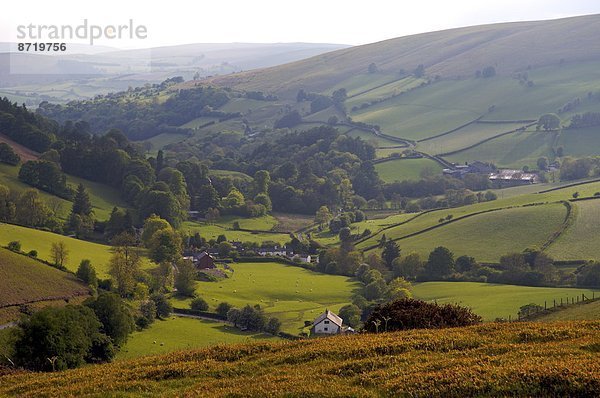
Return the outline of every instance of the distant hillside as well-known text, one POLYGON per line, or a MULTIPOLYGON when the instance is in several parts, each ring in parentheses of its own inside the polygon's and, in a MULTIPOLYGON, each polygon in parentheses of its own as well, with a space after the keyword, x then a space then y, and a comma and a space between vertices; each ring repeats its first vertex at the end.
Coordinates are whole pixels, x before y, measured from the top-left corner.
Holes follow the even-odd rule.
POLYGON ((327 53, 293 63, 270 68, 214 78, 214 82, 224 86, 250 90, 261 90, 292 98, 300 88, 312 91, 319 92, 355 75, 365 73, 370 63, 375 63, 380 71, 399 74, 401 70, 412 72, 419 64, 423 64, 429 76, 439 75, 444 78, 474 75, 476 71, 492 65, 500 75, 509 75, 519 70, 556 64, 562 61, 587 61, 600 59, 600 14, 547 21, 505 23, 461 28, 402 37, 327 53))
POLYGON ((124 90, 131 86, 141 86, 147 83, 157 83, 170 77, 181 76, 188 80, 195 76, 204 77, 278 65, 303 59, 327 52, 348 47, 348 45, 320 43, 200 43, 132 50, 114 50, 91 54, 81 54, 81 48, 68 43, 68 52, 63 55, 46 55, 42 53, 10 53, 11 43, 0 43, 0 96, 8 96, 11 100, 36 105, 45 100, 58 103, 91 98, 95 95, 124 90))
POLYGON ((403 332, 329 337, 295 342, 222 345, 211 348, 90 366, 57 374, 47 373, 32 373, 6 370, 0 378, 0 395, 27 397, 73 396, 193 396, 212 397, 233 396, 256 397, 310 397, 453 396, 595 396, 600 387, 598 354, 600 333, 600 323, 596 322, 547 324, 530 323, 488 324, 474 327, 439 330, 418 330, 403 332))
POLYGON ((2 284, 0 291, 0 324, 13 320, 18 317, 20 305, 27 304, 34 306, 46 304, 65 302, 73 298, 89 296, 89 289, 71 274, 59 270, 22 255, 0 248, 0 280, 2 284))

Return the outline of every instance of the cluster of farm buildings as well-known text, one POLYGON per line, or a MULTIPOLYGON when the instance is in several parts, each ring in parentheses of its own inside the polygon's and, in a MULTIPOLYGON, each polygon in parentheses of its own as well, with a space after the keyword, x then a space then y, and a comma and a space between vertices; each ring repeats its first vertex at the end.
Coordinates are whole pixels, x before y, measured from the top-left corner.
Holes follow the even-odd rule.
POLYGON ((479 161, 475 161, 471 163, 458 164, 450 168, 443 169, 443 174, 457 178, 464 178, 465 175, 470 174, 485 174, 496 188, 500 188, 507 187, 533 184, 539 182, 539 175, 535 172, 526 172, 522 170, 510 169, 498 169, 492 164, 479 161))

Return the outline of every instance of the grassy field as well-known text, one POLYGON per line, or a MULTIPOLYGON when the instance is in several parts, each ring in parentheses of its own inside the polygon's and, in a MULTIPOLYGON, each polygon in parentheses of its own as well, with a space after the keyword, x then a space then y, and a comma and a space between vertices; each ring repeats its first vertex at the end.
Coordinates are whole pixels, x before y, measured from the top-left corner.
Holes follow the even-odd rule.
POLYGON ((548 254, 557 258, 568 260, 600 259, 600 245, 597 244, 597 240, 600 235, 600 200, 590 200, 572 203, 576 209, 576 216, 574 224, 555 242, 549 247, 548 254))
POLYGON ((162 133, 151 138, 146 141, 152 144, 152 152, 162 149, 167 145, 180 142, 186 139, 188 135, 182 134, 172 134, 162 133))
POLYGON ((250 342, 255 340, 276 339, 275 337, 261 333, 243 332, 238 329, 219 322, 180 317, 173 317, 166 320, 156 320, 149 329, 132 333, 127 342, 122 348, 117 357, 118 360, 129 359, 143 356, 160 354, 174 351, 195 349, 220 344, 228 344, 250 342))
POLYGON ((0 395, 26 397, 83 396, 87 397, 182 396, 220 397, 227 396, 262 397, 380 397, 399 392, 411 396, 597 396, 600 367, 597 357, 600 324, 596 322, 566 322, 553 324, 527 323, 493 324, 441 330, 419 330, 391 333, 349 335, 292 342, 261 342, 182 351, 165 355, 84 367, 59 373, 38 373, 22 371, 9 371, 0 376, 0 395))
MULTIPOLYGON (((67 182, 75 188, 79 183, 83 183, 87 190, 94 210, 94 214, 97 219, 102 220, 108 219, 114 206, 127 208, 128 206, 121 197, 119 191, 106 185, 71 176, 67 176, 67 182)), ((21 192, 32 187, 21 182, 18 178, 19 167, 0 164, 0 183, 17 192, 21 192)), ((60 203, 58 214, 61 218, 66 218, 71 210, 72 204, 71 202, 57 197, 46 192, 40 191, 40 195, 46 203, 53 201, 60 203)))
POLYGON ((36 301, 55 301, 59 297, 68 298, 78 296, 89 296, 89 289, 76 279, 73 275, 63 272, 22 255, 17 254, 0 248, 0 279, 2 286, 0 290, 0 306, 16 304, 16 312, 9 309, 0 309, 0 324, 14 320, 18 317, 18 304, 36 301))
POLYGON ((398 159, 376 164, 375 168, 381 179, 386 182, 390 182, 408 180, 419 180, 424 172, 426 172, 432 175, 439 174, 443 168, 439 163, 427 158, 422 158, 420 159, 398 159))
POLYGON ((483 160, 493 163, 499 167, 504 167, 521 169, 525 165, 535 169, 538 158, 543 156, 552 158, 552 146, 554 142, 556 133, 552 132, 548 133, 544 132, 527 131, 508 135, 493 140, 464 151, 448 156, 443 157, 449 161, 458 163, 471 162, 477 160, 483 160))
MULTIPOLYGON (((579 192, 581 197, 587 197, 591 196, 596 192, 600 191, 600 182, 590 182, 585 184, 574 187, 566 187, 546 193, 535 193, 541 189, 547 189, 553 187, 559 187, 565 184, 540 184, 538 189, 536 186, 519 187, 506 190, 506 197, 503 193, 504 190, 497 190, 498 198, 497 200, 449 209, 438 210, 424 214, 407 223, 397 227, 393 227, 385 231, 387 237, 396 239, 425 229, 439 224, 438 220, 450 214, 453 215, 454 219, 465 215, 487 210, 523 206, 524 204, 553 202, 570 199, 574 192, 579 192)), ((375 244, 380 238, 380 234, 374 234, 371 238, 357 245, 358 248, 363 249, 368 246, 375 244)), ((440 228, 440 230, 448 227, 453 224, 440 228)))
POLYGON ((352 97, 347 99, 345 103, 348 109, 352 109, 354 107, 360 107, 362 104, 389 99, 393 96, 399 95, 417 87, 426 80, 409 76, 398 80, 396 80, 382 86, 352 97))
POLYGON ((234 178, 239 178, 247 182, 249 182, 253 180, 253 178, 245 173, 227 170, 210 169, 209 173, 210 175, 215 176, 221 176, 219 177, 228 176, 234 178))
POLYGON ((565 307, 539 317, 535 317, 535 321, 547 322, 566 321, 591 320, 596 320, 600 319, 600 301, 593 301, 582 304, 567 306, 565 307))
MULTIPOLYGON (((79 264, 82 259, 89 259, 96 270, 99 278, 108 278, 108 263, 112 253, 110 246, 80 240, 49 232, 32 229, 14 225, 5 224, 1 224, 0 229, 0 245, 5 246, 8 242, 17 240, 21 242, 23 251, 37 250, 39 259, 50 260, 50 251, 52 243, 63 241, 69 251, 69 256, 65 267, 72 271, 76 271, 79 264)), ((143 267, 147 267, 151 266, 148 260, 143 257, 143 267)))
MULTIPOLYGON (((225 235, 228 241, 233 241, 254 242, 261 243, 267 241, 272 241, 283 244, 290 240, 290 235, 283 233, 257 233, 242 231, 232 230, 230 226, 234 221, 227 222, 223 225, 219 224, 208 224, 203 222, 191 221, 183 222, 183 230, 193 233, 197 232, 203 237, 208 240, 215 239, 220 235, 225 235)), ((251 219, 239 219, 241 228, 245 228, 251 226, 268 226, 273 225, 266 221, 258 221, 255 225, 251 219)))
MULTIPOLYGON (((529 303, 533 303, 543 306, 545 301, 552 307, 553 300, 572 298, 583 293, 591 297, 592 290, 573 288, 557 288, 504 285, 470 282, 426 282, 412 285, 413 297, 428 301, 435 301, 439 303, 457 303, 469 307, 476 313, 483 317, 485 321, 492 321, 497 318, 506 318, 510 316, 515 319, 520 307, 529 303)), ((600 292, 596 290, 596 296, 600 292)))
POLYGON ((600 128, 596 127, 589 128, 572 130, 563 130, 560 135, 557 141, 557 146, 562 146, 564 149, 564 154, 567 156, 577 157, 590 156, 594 156, 598 155, 598 149, 600 146, 600 128))
POLYGON ((502 133, 514 130, 524 125, 522 124, 508 123, 496 124, 474 123, 447 135, 426 141, 420 142, 416 145, 418 150, 431 154, 436 154, 445 153, 461 149, 502 133))
MULTIPOLYGON (((551 204, 541 206, 518 208, 497 211, 478 215, 454 222, 419 235, 398 241, 399 246, 407 253, 414 251, 420 254, 424 259, 436 246, 444 246, 450 249, 456 256, 465 255, 474 256, 478 261, 497 262, 502 255, 513 252, 520 252, 529 247, 541 247, 545 242, 562 224, 566 215, 566 208, 561 204, 551 204)), ((563 259, 561 255, 556 258, 563 259)))
MULTIPOLYGON (((282 330, 298 335, 304 325, 304 320, 312 320, 326 308, 336 311, 342 306, 348 303, 354 291, 359 288, 360 284, 347 277, 329 275, 317 273, 295 266, 273 263, 238 263, 230 265, 234 271, 229 277, 218 282, 199 282, 197 288, 197 294, 205 299, 213 310, 221 302, 226 301, 239 308, 247 304, 260 304, 268 315, 278 317, 282 322, 282 330)), ((174 306, 182 308, 188 308, 190 300, 183 300, 173 299, 174 306)))

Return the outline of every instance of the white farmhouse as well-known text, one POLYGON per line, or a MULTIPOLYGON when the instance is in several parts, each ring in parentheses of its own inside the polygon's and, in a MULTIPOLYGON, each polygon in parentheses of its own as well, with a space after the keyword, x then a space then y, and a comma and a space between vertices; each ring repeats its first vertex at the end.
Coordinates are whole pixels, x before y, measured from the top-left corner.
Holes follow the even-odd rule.
POLYGON ((327 309, 326 309, 324 313, 320 315, 314 320, 313 325, 311 329, 311 334, 337 334, 342 332, 342 326, 343 320, 337 315, 327 309))

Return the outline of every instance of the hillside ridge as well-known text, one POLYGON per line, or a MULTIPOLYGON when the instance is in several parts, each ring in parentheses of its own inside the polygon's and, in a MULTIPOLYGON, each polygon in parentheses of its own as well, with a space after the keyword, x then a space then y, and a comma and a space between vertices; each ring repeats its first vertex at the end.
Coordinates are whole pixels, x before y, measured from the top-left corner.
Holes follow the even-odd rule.
POLYGON ((478 70, 488 66, 494 66, 499 74, 510 75, 518 70, 524 70, 529 66, 537 67, 558 64, 560 60, 569 61, 600 60, 600 44, 595 38, 600 36, 600 15, 587 15, 546 21, 512 22, 456 28, 401 37, 330 52, 303 60, 278 66, 212 78, 206 81, 223 86, 251 90, 262 90, 291 98, 300 89, 321 92, 325 86, 331 87, 353 75, 366 73, 369 64, 374 63, 383 71, 399 73, 401 69, 411 71, 420 64, 424 65, 429 75, 439 75, 444 78, 472 76, 478 70))

